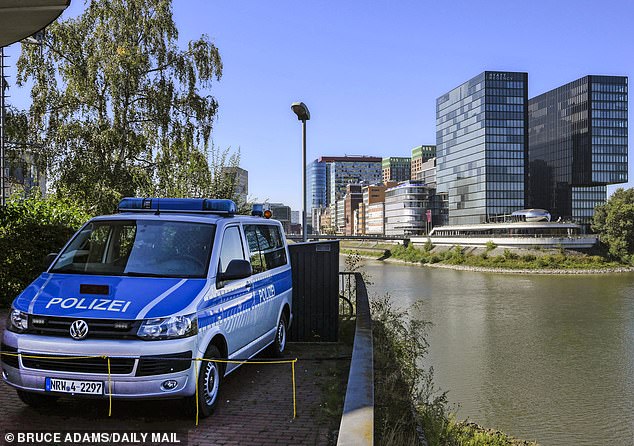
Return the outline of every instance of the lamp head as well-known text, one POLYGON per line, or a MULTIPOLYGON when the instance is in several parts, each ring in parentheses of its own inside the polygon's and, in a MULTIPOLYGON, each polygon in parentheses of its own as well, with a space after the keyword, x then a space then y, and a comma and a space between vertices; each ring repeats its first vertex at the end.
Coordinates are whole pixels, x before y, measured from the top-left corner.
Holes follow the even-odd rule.
POLYGON ((306 105, 302 102, 294 102, 296 103, 292 103, 291 108, 296 115, 297 115, 298 119, 304 122, 308 120, 310 120, 310 113, 306 105))

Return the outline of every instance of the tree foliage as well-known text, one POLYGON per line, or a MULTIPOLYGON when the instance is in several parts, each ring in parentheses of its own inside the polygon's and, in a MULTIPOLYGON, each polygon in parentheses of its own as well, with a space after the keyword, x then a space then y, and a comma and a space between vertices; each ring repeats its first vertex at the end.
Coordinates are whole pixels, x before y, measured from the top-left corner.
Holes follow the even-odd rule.
POLYGON ((54 197, 43 199, 37 194, 33 194, 25 200, 13 199, 8 201, 6 206, 0 209, 0 306, 8 305, 24 288, 43 271, 43 258, 49 253, 59 251, 70 237, 89 217, 78 205, 67 199, 58 199, 54 197))
POLYGON ((184 50, 177 46, 178 31, 173 20, 170 0, 92 0, 80 16, 53 23, 44 32, 41 45, 23 45, 18 64, 18 85, 30 80, 33 84, 29 128, 45 151, 53 186, 60 194, 78 201, 95 213, 111 212, 122 196, 147 195, 194 196, 208 195, 214 185, 214 172, 209 163, 209 140, 218 106, 216 99, 208 93, 213 83, 221 78, 222 64, 218 49, 205 35, 188 43, 184 50))
POLYGON ((601 242, 607 245, 609 254, 621 260, 630 261, 634 260, 634 188, 626 189, 618 188, 605 204, 597 206, 593 219, 592 229, 599 234, 601 242))

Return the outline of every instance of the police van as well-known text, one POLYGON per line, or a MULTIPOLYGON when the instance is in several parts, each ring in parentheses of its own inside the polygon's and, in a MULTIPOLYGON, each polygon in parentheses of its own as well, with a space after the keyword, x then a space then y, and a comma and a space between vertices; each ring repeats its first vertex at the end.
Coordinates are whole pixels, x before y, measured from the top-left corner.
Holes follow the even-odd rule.
POLYGON ((185 398, 186 407, 198 407, 200 415, 209 416, 215 408, 222 378, 235 370, 238 364, 227 362, 195 361, 191 359, 246 360, 268 348, 273 355, 281 356, 285 350, 288 328, 292 320, 292 287, 290 260, 284 232, 280 222, 262 217, 262 207, 251 216, 236 215, 236 204, 230 200, 191 199, 125 198, 119 203, 119 214, 93 218, 82 227, 55 258, 47 269, 13 301, 2 343, 2 377, 27 405, 38 406, 52 402, 62 395, 122 398, 185 398), (198 399, 196 403, 196 376, 198 380, 198 399))

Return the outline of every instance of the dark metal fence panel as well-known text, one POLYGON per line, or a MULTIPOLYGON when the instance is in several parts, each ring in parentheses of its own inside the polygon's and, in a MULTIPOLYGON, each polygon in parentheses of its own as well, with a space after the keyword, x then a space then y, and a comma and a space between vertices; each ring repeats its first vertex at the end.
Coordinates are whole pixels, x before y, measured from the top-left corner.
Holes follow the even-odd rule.
POLYGON ((292 270, 293 302, 293 321, 289 334, 289 340, 299 342, 336 342, 338 337, 339 285, 339 241, 334 241, 314 242, 289 244, 292 270))

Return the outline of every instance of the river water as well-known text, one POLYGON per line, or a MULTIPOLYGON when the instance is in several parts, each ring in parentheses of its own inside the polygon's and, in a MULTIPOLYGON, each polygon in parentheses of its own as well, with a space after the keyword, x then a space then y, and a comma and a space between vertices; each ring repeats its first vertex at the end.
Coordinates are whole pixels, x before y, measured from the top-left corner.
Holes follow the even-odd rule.
POLYGON ((449 402, 459 405, 457 412, 460 419, 466 418, 486 427, 496 428, 523 439, 536 440, 542 445, 634 445, 634 274, 585 275, 540 275, 483 273, 394 264, 366 260, 363 267, 374 284, 369 287, 371 297, 389 292, 396 307, 409 308, 416 302, 423 302, 419 310, 413 310, 417 316, 434 324, 429 331, 430 354, 426 361, 434 366, 436 386, 448 392, 449 402))

